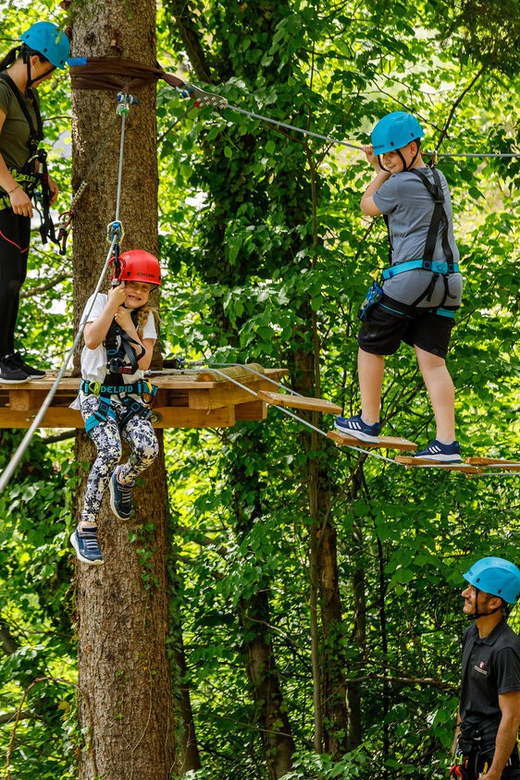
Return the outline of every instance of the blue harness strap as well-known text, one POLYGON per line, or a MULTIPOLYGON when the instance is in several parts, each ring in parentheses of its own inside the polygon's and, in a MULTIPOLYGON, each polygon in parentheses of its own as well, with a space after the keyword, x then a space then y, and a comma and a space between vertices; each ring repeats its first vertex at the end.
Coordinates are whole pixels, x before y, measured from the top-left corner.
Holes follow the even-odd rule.
POLYGON ((85 420, 85 431, 90 436, 93 429, 100 423, 110 417, 117 422, 117 417, 111 402, 111 395, 123 396, 121 401, 126 410, 122 420, 118 424, 121 430, 125 427, 128 422, 136 415, 149 420, 152 414, 151 408, 145 403, 129 397, 131 394, 146 395, 150 396, 149 404, 157 394, 158 387, 145 380, 139 380, 135 383, 118 385, 107 385, 96 382, 90 382, 83 379, 80 386, 81 391, 87 395, 99 395, 99 405, 97 410, 85 420))
POLYGON ((443 275, 455 273, 459 273, 459 264, 451 262, 420 259, 416 259, 395 264, 383 270, 381 276, 383 282, 400 274, 411 270, 420 269, 443 275))

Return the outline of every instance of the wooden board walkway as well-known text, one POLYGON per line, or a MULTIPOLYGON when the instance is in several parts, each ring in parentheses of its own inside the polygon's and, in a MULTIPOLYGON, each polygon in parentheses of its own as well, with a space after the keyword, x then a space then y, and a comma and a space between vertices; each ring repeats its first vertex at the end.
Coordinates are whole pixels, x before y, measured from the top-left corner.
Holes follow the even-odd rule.
MULTIPOLYGON (((288 371, 282 368, 263 369, 254 364, 255 369, 261 368, 261 377, 246 370, 223 369, 209 377, 206 369, 188 369, 181 371, 150 372, 145 377, 159 387, 153 406, 153 425, 157 428, 197 428, 232 427, 236 421, 249 420, 264 420, 267 416, 267 403, 256 396, 260 391, 269 390, 272 386, 271 380, 278 382, 288 371), (221 375, 227 372, 240 383, 241 387, 221 375)), ((0 383, 0 428, 28 428, 44 401, 56 378, 56 372, 49 371, 44 378, 18 384, 0 383)), ((80 379, 67 375, 60 382, 59 387, 42 421, 42 428, 83 428, 83 422, 79 411, 68 408, 77 395, 80 379)))
POLYGON ((474 465, 464 462, 445 463, 437 461, 433 461, 425 458, 421 458, 410 456, 396 456, 395 460, 408 468, 434 468, 451 471, 458 471, 473 474, 481 473, 481 469, 474 465))
POLYGON ((501 458, 481 457, 467 457, 464 462, 492 471, 497 470, 511 471, 515 472, 520 471, 520 461, 513 461, 501 458))
POLYGON ((259 391, 258 396, 261 399, 272 405, 276 406, 327 413, 338 415, 342 414, 342 407, 337 405, 330 401, 318 398, 309 397, 287 393, 279 393, 268 391, 259 391))
POLYGON ((417 444, 400 437, 382 436, 378 437, 378 442, 368 442, 360 440, 350 435, 342 433, 336 430, 332 430, 327 433, 327 437, 331 439, 341 446, 356 446, 365 449, 393 449, 403 451, 413 451, 417 449, 417 444))

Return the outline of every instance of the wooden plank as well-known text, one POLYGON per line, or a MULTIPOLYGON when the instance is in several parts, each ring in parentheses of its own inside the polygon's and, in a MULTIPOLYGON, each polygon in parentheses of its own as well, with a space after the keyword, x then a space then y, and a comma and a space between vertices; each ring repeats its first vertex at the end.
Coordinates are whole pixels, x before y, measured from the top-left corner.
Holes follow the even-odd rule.
POLYGON ((512 472, 520 471, 520 461, 511 461, 506 459, 486 457, 470 457, 465 459, 465 462, 469 464, 490 468, 491 470, 495 470, 514 471, 512 472))
POLYGON ((400 437, 382 436, 378 437, 378 442, 368 442, 360 440, 352 436, 334 430, 327 433, 328 438, 332 439, 339 445, 353 445, 361 448, 372 449, 384 448, 393 449, 404 451, 413 451, 417 449, 417 444, 400 437))
POLYGON ((343 408, 327 400, 316 398, 261 390, 258 393, 258 397, 272 405, 319 412, 324 413, 330 413, 338 415, 342 413, 343 408))
POLYGON ((234 407, 235 411, 235 416, 237 421, 262 421, 266 419, 268 415, 267 410, 267 404, 260 400, 256 400, 249 403, 240 404, 234 407))
POLYGON ((240 381, 244 386, 243 388, 226 382, 215 384, 210 389, 190 389, 188 392, 188 404, 191 409, 204 409, 209 410, 227 406, 234 406, 256 400, 258 391, 263 387, 258 383, 262 380, 257 380, 252 382, 248 377, 240 381))
POLYGON ((264 374, 264 369, 260 364, 252 363, 241 366, 234 366, 218 368, 218 371, 212 370, 211 368, 199 370, 197 377, 197 381, 202 382, 208 381, 219 382, 226 381, 226 376, 232 377, 238 380, 242 378, 256 376, 257 373, 264 374))
POLYGON ((463 462, 445 463, 412 456, 396 456, 395 461, 409 468, 435 468, 443 470, 447 470, 458 471, 466 473, 475 474, 482 473, 482 469, 470 464, 463 462))
MULTIPOLYGON (((80 412, 66 407, 50 407, 45 414, 41 423, 40 427, 45 428, 82 428, 84 424, 80 412)), ((0 428, 26 428, 30 427, 39 409, 33 409, 25 411, 12 410, 4 407, 0 409, 0 428)))
POLYGON ((201 410, 191 410, 185 407, 159 407, 152 410, 152 423, 155 428, 208 428, 231 427, 235 425, 235 411, 233 407, 225 407, 213 411, 201 410))

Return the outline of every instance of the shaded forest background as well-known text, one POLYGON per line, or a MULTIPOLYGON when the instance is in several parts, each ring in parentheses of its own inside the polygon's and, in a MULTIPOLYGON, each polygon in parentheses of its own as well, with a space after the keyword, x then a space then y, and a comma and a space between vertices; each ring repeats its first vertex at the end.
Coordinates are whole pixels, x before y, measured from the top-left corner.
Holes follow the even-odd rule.
MULTIPOLYGON (((174 771, 196 780, 362 779, 445 778, 457 702, 461 635, 466 625, 461 614, 461 574, 478 556, 496 554, 518 561, 519 485, 517 475, 472 477, 438 472, 409 472, 390 463, 341 449, 272 408, 266 423, 240 423, 231 430, 173 430, 165 433, 171 520, 171 653, 178 690, 189 689, 194 719, 190 758, 174 771), (186 669, 175 666, 179 630, 184 642, 186 669)), ((385 226, 362 216, 358 202, 371 174, 359 152, 263 123, 232 110, 198 109, 165 84, 157 87, 160 259, 167 272, 161 300, 162 354, 227 363, 252 361, 290 369, 288 383, 300 392, 322 394, 355 414, 359 406, 355 362, 358 307, 375 269, 386 262, 385 226)), ((371 126, 386 112, 404 109, 417 115, 426 131, 424 148, 441 152, 506 153, 519 149, 520 15, 516 2, 315 3, 256 0, 230 4, 169 1, 157 8, 158 59, 166 69, 223 96, 234 106, 359 145, 368 141, 371 126)), ((16 780, 77 777, 77 755, 89 745, 77 724, 74 562, 68 545, 77 483, 88 464, 73 462, 73 440, 45 430, 34 439, 16 477, 0 496, 0 648, 0 746, 16 780), (13 737, 13 717, 21 715, 13 737)), ((451 186, 466 286, 449 363, 456 384, 459 437, 464 454, 519 457, 518 244, 519 159, 445 157, 439 163, 451 186)), ((39 361, 57 367, 72 339, 72 263, 49 247, 38 246, 37 235, 21 313, 22 346, 39 361)), ((433 421, 411 349, 389 358, 383 403, 384 429, 423 444, 432 437, 433 421)), ((65 73, 41 88, 52 169, 61 186, 60 211, 70 203, 70 81, 65 73)), ((23 12, 4 2, 0 29, 4 50, 33 20, 67 20, 52 3, 35 2, 23 12)), ((1 431, 3 464, 21 439, 20 431, 1 431)), ((128 530, 139 545, 154 517, 141 517, 128 530)), ((179 744, 191 726, 178 708, 179 744)), ((308 419, 326 430, 332 419, 308 419)), ((105 235, 99 235, 99 255, 106 254, 105 235)), ((146 548, 142 546, 143 578, 146 582, 146 548)))

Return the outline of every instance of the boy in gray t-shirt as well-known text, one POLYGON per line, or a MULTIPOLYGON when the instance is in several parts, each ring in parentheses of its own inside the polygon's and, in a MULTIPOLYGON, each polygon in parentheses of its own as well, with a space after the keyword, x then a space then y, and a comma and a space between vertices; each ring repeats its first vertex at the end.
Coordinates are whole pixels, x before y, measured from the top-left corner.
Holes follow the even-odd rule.
POLYGON ((431 401, 436 421, 436 439, 415 456, 442 462, 460 462, 460 448, 455 436, 454 385, 445 362, 455 311, 461 304, 462 280, 458 266, 459 254, 453 235, 452 212, 448 185, 442 173, 425 165, 420 152, 420 140, 425 134, 416 118, 406 112, 392 112, 377 123, 372 134, 372 144, 363 148, 376 173, 361 200, 361 211, 370 216, 384 216, 389 231, 391 266, 383 272, 383 287, 378 290, 375 303, 359 313, 362 324, 358 337, 358 368, 362 408, 360 414, 350 418, 338 417, 334 423, 337 429, 362 441, 377 442, 381 427, 379 416, 384 368, 384 356, 395 353, 402 341, 413 346, 431 401))

